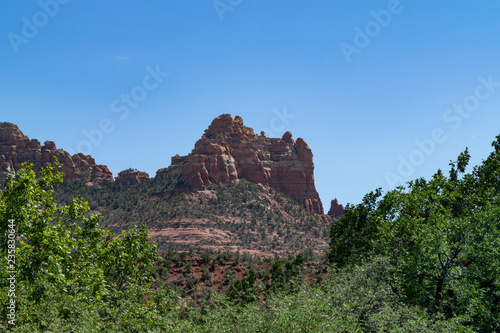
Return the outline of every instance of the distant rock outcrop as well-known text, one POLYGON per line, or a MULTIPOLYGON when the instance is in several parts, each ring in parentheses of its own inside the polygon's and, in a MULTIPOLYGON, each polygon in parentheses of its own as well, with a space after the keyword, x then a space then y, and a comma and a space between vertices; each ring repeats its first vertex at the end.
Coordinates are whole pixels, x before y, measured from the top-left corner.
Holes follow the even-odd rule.
POLYGON ((328 210, 328 215, 334 217, 339 218, 343 216, 345 212, 343 205, 338 203, 338 201, 335 197, 335 199, 331 201, 331 206, 329 212, 328 210))
POLYGON ((253 129, 245 126, 241 117, 237 116, 233 119, 230 114, 223 114, 212 121, 202 137, 196 142, 195 147, 189 155, 182 157, 177 155, 172 158, 172 165, 167 169, 162 169, 157 172, 157 178, 172 169, 182 170, 182 175, 186 184, 196 189, 201 190, 213 183, 235 183, 241 178, 266 186, 271 186, 280 190, 303 205, 308 209, 319 214, 324 213, 322 204, 315 187, 313 172, 314 168, 312 151, 304 140, 300 138, 294 141, 290 132, 286 132, 281 139, 255 135, 253 129))
POLYGON ((132 169, 128 169, 118 173, 118 175, 115 180, 115 186, 126 185, 132 185, 137 184, 150 179, 148 173, 132 169))
POLYGON ((0 124, 0 184, 4 183, 9 172, 19 170, 23 162, 29 162, 33 163, 35 170, 39 170, 48 163, 52 163, 55 155, 62 166, 61 171, 64 172, 66 179, 79 179, 90 185, 103 185, 113 182, 113 175, 106 165, 97 165, 94 159, 90 156, 79 153, 72 156, 67 152, 61 149, 57 149, 55 143, 51 141, 46 141, 43 146, 35 139, 30 139, 22 133, 16 125, 11 123, 4 122, 0 124))

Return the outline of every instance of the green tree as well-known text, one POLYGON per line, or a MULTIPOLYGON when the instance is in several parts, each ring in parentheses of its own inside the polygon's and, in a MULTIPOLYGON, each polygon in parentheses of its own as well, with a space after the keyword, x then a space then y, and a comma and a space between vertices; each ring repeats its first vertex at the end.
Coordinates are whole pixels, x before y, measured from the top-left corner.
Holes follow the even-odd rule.
POLYGON ((361 203, 356 205, 347 204, 345 215, 338 221, 334 222, 330 231, 330 250, 328 254, 329 260, 337 265, 337 267, 342 267, 350 263, 358 263, 369 254, 373 251, 373 239, 377 236, 377 232, 379 228, 383 223, 379 213, 378 201, 382 194, 381 188, 376 190, 365 195, 361 203))
POLYGON ((292 293, 297 292, 301 284, 302 272, 302 267, 304 262, 304 258, 302 254, 298 254, 295 258, 291 257, 287 260, 275 256, 269 274, 264 279, 266 282, 265 291, 267 294, 274 293, 292 293))
POLYGON ((253 269, 250 269, 248 276, 236 281, 233 279, 230 280, 230 286, 227 295, 228 299, 236 303, 244 305, 258 300, 260 295, 262 291, 256 284, 257 275, 255 273, 253 269))
POLYGON ((432 313, 440 313, 451 317, 462 316, 464 320, 484 332, 500 331, 500 253, 498 249, 500 245, 500 134, 493 143, 494 150, 482 164, 473 168, 472 172, 465 174, 470 157, 467 149, 452 163, 449 177, 444 176, 440 170, 428 181, 422 178, 409 182, 406 187, 400 187, 381 196, 380 192, 371 193, 365 197, 362 204, 349 207, 346 214, 332 230, 330 259, 341 264, 355 263, 374 254, 386 256, 396 270, 391 278, 402 283, 405 298, 408 303, 428 308, 432 313))
MULTIPOLYGON (((154 263, 158 257, 156 245, 149 242, 145 226, 130 229, 115 237, 111 231, 105 231, 99 227, 100 215, 88 214, 89 208, 86 200, 75 198, 67 205, 58 205, 53 198, 54 186, 61 184, 63 175, 57 171, 58 163, 56 159, 55 167, 49 165, 41 170, 38 178, 31 164, 24 163, 15 175, 9 175, 3 189, 0 193, 0 223, 2 267, 6 267, 7 245, 7 232, 9 220, 14 221, 17 243, 16 256, 17 286, 18 298, 31 302, 41 302, 56 295, 60 298, 73 301, 89 309, 97 309, 104 320, 116 320, 122 314, 118 307, 122 295, 132 290, 145 292, 149 283, 153 282, 154 263)), ((3 299, 6 286, 6 277, 2 275, 0 283, 3 299)), ((140 293, 135 299, 140 303, 140 293)), ((1 274, 5 275, 7 270, 3 269, 1 274)), ((78 307, 72 311, 80 311, 78 307)))

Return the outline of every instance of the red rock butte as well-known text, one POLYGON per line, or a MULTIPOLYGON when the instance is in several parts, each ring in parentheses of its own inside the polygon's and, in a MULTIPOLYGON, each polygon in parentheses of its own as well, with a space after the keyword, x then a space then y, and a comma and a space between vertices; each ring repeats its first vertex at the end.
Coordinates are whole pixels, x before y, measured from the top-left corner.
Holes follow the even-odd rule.
POLYGON ((106 165, 97 165, 94 159, 90 156, 79 153, 72 156, 67 152, 61 149, 57 149, 55 143, 51 141, 46 141, 43 146, 35 139, 30 139, 21 132, 16 124, 4 122, 0 124, 0 184, 4 183, 9 172, 19 170, 23 161, 33 163, 35 170, 39 170, 48 163, 53 163, 53 156, 57 157, 61 165, 61 171, 64 172, 66 179, 79 179, 90 185, 103 185, 113 182, 113 175, 106 165))
POLYGON ((150 179, 148 174, 146 172, 142 172, 134 169, 128 169, 120 172, 119 172, 117 177, 116 177, 114 185, 117 186, 123 185, 124 186, 137 184, 146 181, 150 179))
POLYGON ((285 132, 282 138, 266 138, 263 132, 258 137, 251 128, 244 126, 242 118, 237 115, 234 119, 228 114, 224 114, 214 119, 201 138, 196 143, 194 148, 190 154, 182 157, 178 155, 173 157, 171 166, 167 169, 158 169, 157 178, 173 170, 182 170, 182 176, 186 184, 198 190, 206 189, 210 184, 234 183, 243 178, 255 183, 276 188, 302 204, 306 208, 319 214, 324 214, 323 206, 315 187, 313 172, 314 168, 312 151, 304 140, 300 138, 294 141, 290 132, 285 132))

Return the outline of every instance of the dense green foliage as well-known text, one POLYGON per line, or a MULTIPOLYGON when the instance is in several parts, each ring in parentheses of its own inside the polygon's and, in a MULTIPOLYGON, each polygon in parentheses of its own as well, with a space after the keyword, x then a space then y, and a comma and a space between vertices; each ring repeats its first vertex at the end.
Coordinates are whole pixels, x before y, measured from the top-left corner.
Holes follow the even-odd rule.
MULTIPOLYGON (((0 284, 2 304, 6 304, 7 296, 9 271, 15 271, 15 297, 18 316, 17 320, 33 330, 47 330, 61 317, 71 322, 78 322, 83 314, 91 315, 99 328, 111 327, 131 306, 138 312, 147 305, 140 297, 149 291, 148 286, 152 281, 154 264, 158 257, 155 245, 150 243, 144 226, 124 231, 117 237, 99 227, 99 215, 87 215, 88 206, 85 200, 74 198, 69 205, 59 206, 53 200, 53 186, 62 182, 62 175, 49 165, 41 171, 41 176, 37 179, 31 165, 24 164, 14 177, 10 174, 0 195, 0 231, 2 236, 0 284), (7 232, 9 220, 13 222, 16 239, 16 248, 13 254, 13 246, 7 246, 7 232), (131 303, 124 305, 124 299, 131 303), (11 259, 8 263, 8 252, 11 259)), ((0 328, 7 329, 7 309, 3 306, 0 310, 0 328)))
POLYGON ((229 279, 230 286, 226 294, 227 298, 234 303, 244 305, 258 300, 262 294, 264 296, 279 294, 289 295, 298 292, 302 283, 302 268, 304 261, 304 256, 301 253, 294 258, 283 259, 277 256, 273 259, 268 271, 256 273, 251 267, 246 277, 239 280, 229 279))
POLYGON ((383 277, 388 273, 385 268, 389 265, 382 260, 377 259, 361 267, 340 270, 321 286, 302 286, 294 293, 272 293, 261 302, 250 302, 243 305, 232 303, 225 294, 213 294, 203 307, 186 309, 183 317, 175 312, 168 331, 175 332, 467 332, 456 320, 444 320, 440 318, 431 318, 418 308, 406 305, 400 301, 389 285, 383 284, 383 277))
POLYGON ((394 270, 388 280, 401 284, 405 303, 422 307, 432 313, 443 315, 449 318, 460 318, 463 323, 483 332, 500 331, 500 229, 500 135, 493 143, 494 150, 487 159, 469 173, 465 172, 470 157, 466 149, 455 162, 450 163, 451 169, 448 178, 439 170, 429 181, 419 179, 409 182, 407 187, 400 187, 383 195, 380 189, 366 195, 362 203, 347 207, 345 216, 332 227, 330 259, 340 267, 358 263, 374 255, 381 255, 387 258, 394 270))

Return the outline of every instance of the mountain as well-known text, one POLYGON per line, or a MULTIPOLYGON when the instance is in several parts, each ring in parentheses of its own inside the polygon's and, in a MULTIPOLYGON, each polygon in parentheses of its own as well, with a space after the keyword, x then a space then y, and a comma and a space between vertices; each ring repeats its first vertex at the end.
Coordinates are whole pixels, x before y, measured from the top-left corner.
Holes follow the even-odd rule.
POLYGON ((314 184, 314 168, 312 151, 302 138, 294 139, 289 131, 280 138, 267 138, 264 133, 256 135, 252 129, 243 125, 242 117, 224 114, 214 119, 188 156, 173 156, 170 167, 159 169, 153 179, 147 173, 132 169, 121 171, 115 179, 107 167, 103 165, 97 165, 92 157, 81 154, 70 155, 50 141, 46 141, 43 146, 35 139, 31 140, 22 133, 16 125, 8 123, 0 123, 0 181, 4 181, 7 173, 18 169, 23 161, 32 162, 37 171, 55 156, 60 160, 66 181, 56 191, 59 202, 68 202, 74 195, 88 199, 92 212, 102 212, 103 217, 101 222, 104 227, 119 231, 138 224, 146 224, 150 231, 150 237, 158 243, 161 250, 177 249, 215 252, 221 250, 238 251, 261 255, 284 254, 294 254, 310 249, 316 252, 324 252, 328 247, 329 224, 335 219, 324 214, 322 204, 314 184))

